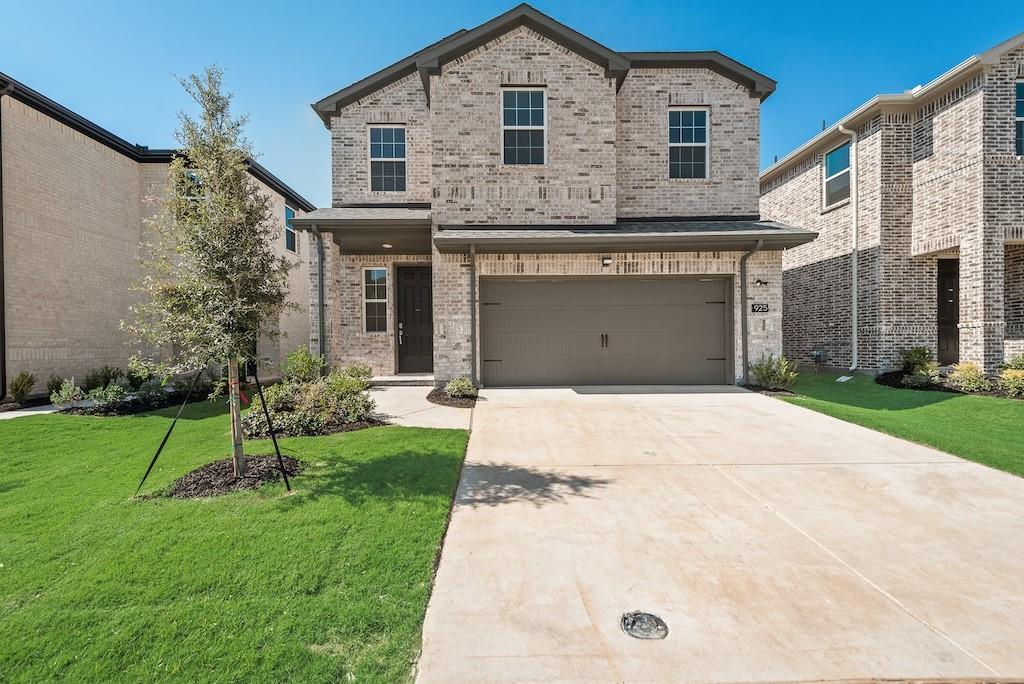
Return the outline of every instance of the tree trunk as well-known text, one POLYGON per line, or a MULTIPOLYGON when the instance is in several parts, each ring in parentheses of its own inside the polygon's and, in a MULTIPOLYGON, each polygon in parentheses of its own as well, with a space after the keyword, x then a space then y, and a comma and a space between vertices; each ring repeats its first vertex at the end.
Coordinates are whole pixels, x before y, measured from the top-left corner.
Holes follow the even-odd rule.
POLYGON ((230 359, 228 366, 229 403, 231 419, 232 443, 232 458, 234 469, 234 473, 236 477, 244 475, 246 466, 243 448, 243 442, 240 400, 239 371, 240 359, 230 359))

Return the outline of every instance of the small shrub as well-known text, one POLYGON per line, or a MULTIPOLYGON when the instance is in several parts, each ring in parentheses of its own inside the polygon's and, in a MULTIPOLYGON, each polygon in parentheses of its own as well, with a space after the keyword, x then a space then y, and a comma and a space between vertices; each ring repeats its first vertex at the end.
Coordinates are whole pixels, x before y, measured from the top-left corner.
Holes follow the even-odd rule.
POLYGON ((333 372, 324 379, 324 386, 327 391, 341 398, 353 394, 364 392, 369 388, 369 381, 367 377, 355 375, 347 375, 344 370, 341 373, 333 372))
POLYGON ((452 379, 446 384, 443 391, 445 395, 451 398, 474 398, 478 396, 478 389, 468 377, 461 376, 452 379))
POLYGON ((1000 383, 1003 390, 1011 397, 1020 399, 1024 399, 1024 369, 1010 368, 1005 368, 1000 375, 1000 383))
POLYGON ((168 403, 169 395, 165 390, 164 383, 157 379, 149 379, 135 387, 133 391, 136 401, 148 407, 157 407, 168 403))
POLYGON ((118 407, 124 404, 128 403, 128 383, 126 379, 120 378, 111 382, 104 387, 97 387, 87 393, 86 398, 93 401, 93 407, 102 409, 118 407))
POLYGON ((1018 370, 1024 371, 1024 354, 1014 357, 1000 365, 1001 369, 1018 370))
POLYGON ((372 369, 368 364, 362 363, 350 363, 342 369, 341 374, 348 377, 364 380, 368 383, 372 377, 372 369))
POLYGON ((64 381, 58 391, 51 393, 50 398, 51 403, 59 407, 69 406, 84 399, 84 393, 82 389, 75 384, 74 378, 64 381))
POLYGON ((900 352, 903 372, 910 374, 929 370, 934 367, 933 356, 931 351, 928 347, 920 346, 904 350, 900 352))
POLYGON ((89 372, 85 377, 82 384, 82 388, 85 392, 89 392, 95 389, 104 388, 111 384, 114 380, 125 377, 125 371, 119 368, 108 366, 104 366, 89 372))
MULTIPOLYGON (((280 435, 297 436, 326 434, 337 430, 345 424, 370 420, 376 404, 367 392, 369 384, 366 378, 346 375, 344 371, 333 371, 326 376, 307 382, 286 381, 264 388, 264 396, 276 433, 280 435)), ((270 437, 262 401, 257 396, 243 416, 243 428, 247 437, 256 438, 270 437)))
POLYGON ((59 391, 64 382, 64 379, 56 375, 51 375, 46 385, 47 391, 47 396, 50 396, 59 391))
POLYGON ((345 422, 351 423, 365 421, 370 419, 376 407, 375 401, 365 393, 359 393, 350 395, 342 399, 340 403, 341 414, 344 418, 345 422))
POLYGON ((905 387, 915 389, 924 389, 936 385, 939 381, 939 375, 937 369, 933 363, 924 368, 905 374, 901 380, 901 384, 905 387))
POLYGON ((776 357, 770 353, 761 356, 760 360, 750 365, 751 370, 758 385, 763 388, 773 390, 790 389, 799 376, 794 365, 784 357, 776 357))
POLYGON ((282 379, 293 382, 313 382, 321 377, 326 366, 326 361, 321 355, 312 355, 306 347, 299 347, 287 355, 282 371, 282 379))
POLYGON ((34 386, 36 382, 36 375, 23 371, 12 379, 9 385, 9 393, 15 402, 19 404, 23 403, 34 386))
POLYGON ((950 384, 954 387, 964 392, 982 392, 991 390, 991 384, 980 367, 976 364, 971 362, 963 362, 955 365, 948 378, 950 384))

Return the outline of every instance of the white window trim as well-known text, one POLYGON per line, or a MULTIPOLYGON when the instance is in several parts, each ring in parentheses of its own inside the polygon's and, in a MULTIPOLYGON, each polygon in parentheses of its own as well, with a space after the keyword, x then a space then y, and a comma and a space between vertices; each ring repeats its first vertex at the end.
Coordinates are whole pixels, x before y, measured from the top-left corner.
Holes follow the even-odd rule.
POLYGON ((547 88, 543 86, 502 86, 499 90, 499 121, 501 128, 499 139, 499 150, 502 166, 531 168, 546 166, 549 160, 548 143, 548 133, 547 128, 549 120, 548 111, 548 95, 547 88), (539 91, 543 93, 543 118, 544 124, 540 126, 526 125, 504 125, 504 95, 505 91, 539 91), (543 131, 544 151, 544 161, 540 164, 510 164, 505 161, 504 152, 504 134, 505 130, 539 130, 543 131))
POLYGON ((360 285, 362 292, 362 333, 370 335, 386 335, 390 333, 391 326, 388 314, 388 296, 390 293, 390 282, 391 278, 390 269, 386 266, 370 266, 362 268, 360 285), (375 299, 367 298, 366 293, 366 281, 365 276, 367 271, 375 271, 378 270, 385 270, 385 299, 375 299), (386 327, 384 331, 367 331, 366 303, 385 303, 385 323, 386 327))
MULTIPOLYGON (((1024 83, 1024 78, 1019 78, 1015 81, 1014 90, 1014 113, 1015 117, 1014 134, 1014 143, 1015 147, 1014 151, 1016 154, 1016 127, 1017 123, 1024 122, 1024 116, 1020 116, 1016 115, 1016 101, 1017 103, 1016 92, 1017 86, 1024 83)), ((1018 157, 1023 155, 1017 154, 1018 157)))
POLYGON ((286 210, 285 215, 284 231, 285 237, 285 250, 292 253, 297 254, 299 253, 299 245, 296 230, 288 225, 287 211, 291 210, 293 214, 293 219, 298 217, 298 214, 294 208, 288 205, 285 205, 286 210), (295 246, 295 250, 291 250, 287 247, 288 241, 288 235, 289 231, 293 236, 293 242, 295 246))
MULTIPOLYGON (((850 152, 852 157, 852 142, 848 141, 840 144, 826 151, 822 156, 822 171, 823 179, 821 193, 823 209, 828 209, 849 201, 850 197, 848 196, 831 204, 827 204, 827 186, 829 181, 842 175, 851 173, 851 166, 850 164, 843 170, 829 176, 825 175, 827 172, 827 156, 833 152, 845 146, 851 146, 850 152)), ((850 187, 852 194, 852 177, 850 187)))
MULTIPOLYGON (((700 111, 706 113, 705 126, 705 142, 701 143, 668 143, 669 149, 676 147, 705 147, 705 176, 701 178, 675 178, 671 176, 671 163, 669 160, 668 177, 670 181, 697 182, 710 180, 711 176, 711 151, 710 147, 711 131, 711 108, 708 106, 670 106, 667 111, 700 111)), ((666 139, 670 139, 669 128, 666 128, 666 139)), ((670 153, 668 158, 671 159, 670 153)))
POLYGON ((407 125, 403 124, 377 123, 367 124, 365 133, 366 139, 367 163, 366 169, 367 177, 367 188, 369 192, 377 194, 382 193, 389 195, 398 195, 409 191, 408 143, 409 145, 407 125), (383 128, 402 129, 405 133, 405 148, 406 154, 401 158, 379 158, 372 157, 371 150, 371 136, 370 132, 372 128, 383 128), (395 162, 401 161, 405 163, 406 174, 405 175, 405 190, 398 191, 380 190, 373 190, 372 185, 372 162, 395 162))

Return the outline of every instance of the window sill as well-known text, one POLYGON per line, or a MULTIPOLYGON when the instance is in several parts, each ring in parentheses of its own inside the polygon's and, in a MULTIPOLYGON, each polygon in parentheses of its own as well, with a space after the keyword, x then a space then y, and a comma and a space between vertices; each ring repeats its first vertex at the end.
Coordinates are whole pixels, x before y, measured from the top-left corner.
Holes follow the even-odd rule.
POLYGON ((821 215, 823 215, 831 212, 846 206, 851 203, 851 199, 848 198, 841 201, 825 207, 819 211, 821 215))
POLYGON ((669 181, 673 183, 696 184, 711 184, 715 182, 714 179, 708 178, 677 178, 669 177, 669 181))

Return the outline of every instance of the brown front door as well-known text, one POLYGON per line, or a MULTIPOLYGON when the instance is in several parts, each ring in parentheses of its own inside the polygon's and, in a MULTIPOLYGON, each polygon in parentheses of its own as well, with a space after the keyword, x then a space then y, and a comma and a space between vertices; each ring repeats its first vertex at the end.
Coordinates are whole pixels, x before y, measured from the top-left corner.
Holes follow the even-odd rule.
POLYGON ((937 326, 938 330, 937 359, 940 365, 956 364, 959 360, 959 334, 958 330, 959 314, 959 261, 955 259, 939 259, 937 273, 937 326))
POLYGON ((432 287, 430 267, 417 266, 396 268, 397 295, 398 373, 428 373, 432 371, 432 287))

